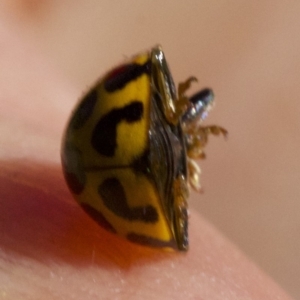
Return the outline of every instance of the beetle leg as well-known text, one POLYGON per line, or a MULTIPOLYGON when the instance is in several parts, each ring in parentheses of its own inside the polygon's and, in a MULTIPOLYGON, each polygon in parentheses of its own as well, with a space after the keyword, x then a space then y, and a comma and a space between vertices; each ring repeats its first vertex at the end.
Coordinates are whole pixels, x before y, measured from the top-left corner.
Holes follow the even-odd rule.
POLYGON ((192 76, 191 76, 183 82, 179 83, 178 88, 178 98, 175 102, 176 109, 174 117, 176 119, 177 123, 178 121, 182 115, 186 112, 187 109, 189 104, 190 104, 189 97, 186 96, 186 92, 190 87, 192 83, 197 81, 197 78, 192 76))
POLYGON ((192 82, 193 82, 197 81, 196 77, 189 77, 188 79, 178 85, 178 95, 176 100, 170 105, 166 107, 165 108, 165 114, 167 117, 168 121, 174 125, 177 125, 179 121, 182 116, 186 111, 190 103, 189 101, 189 97, 186 96, 185 93, 190 87, 192 82))
POLYGON ((193 76, 190 77, 183 82, 181 83, 179 83, 178 88, 178 96, 179 100, 182 98, 186 98, 185 93, 190 87, 192 82, 197 82, 197 78, 193 76))
POLYGON ((198 192, 201 192, 201 187, 200 180, 201 170, 199 166, 196 162, 195 160, 189 158, 188 161, 189 182, 189 183, 194 190, 198 192))
POLYGON ((207 132, 206 135, 211 134, 215 135, 217 136, 222 134, 225 137, 227 137, 228 131, 224 128, 220 126, 216 125, 209 125, 211 126, 200 127, 202 131, 203 130, 207 132))
POLYGON ((217 136, 222 134, 225 138, 227 135, 227 130, 222 127, 215 125, 212 125, 208 126, 200 126, 196 128, 191 129, 186 132, 187 142, 187 151, 188 157, 195 159, 203 159, 205 158, 205 154, 203 150, 206 145, 208 141, 208 136, 211 134, 217 136))

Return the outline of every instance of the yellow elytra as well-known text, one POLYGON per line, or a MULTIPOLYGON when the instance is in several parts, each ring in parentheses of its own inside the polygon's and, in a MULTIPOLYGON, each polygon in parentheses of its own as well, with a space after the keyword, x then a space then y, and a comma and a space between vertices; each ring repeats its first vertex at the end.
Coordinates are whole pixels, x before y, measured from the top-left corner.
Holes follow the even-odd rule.
POLYGON ((194 78, 189 79, 179 86, 178 97, 162 48, 158 46, 147 52, 136 56, 126 63, 114 69, 95 84, 79 103, 71 117, 64 137, 62 149, 62 161, 65 178, 71 191, 78 202, 96 221, 107 229, 137 243, 157 247, 188 250, 188 215, 187 211, 188 181, 197 188, 199 171, 194 167, 193 158, 203 156, 203 149, 209 133, 218 134, 227 132, 219 126, 205 127, 200 126, 200 122, 212 104, 212 93, 207 89, 190 98, 184 95, 194 78), (202 136, 201 141, 196 139, 202 136))

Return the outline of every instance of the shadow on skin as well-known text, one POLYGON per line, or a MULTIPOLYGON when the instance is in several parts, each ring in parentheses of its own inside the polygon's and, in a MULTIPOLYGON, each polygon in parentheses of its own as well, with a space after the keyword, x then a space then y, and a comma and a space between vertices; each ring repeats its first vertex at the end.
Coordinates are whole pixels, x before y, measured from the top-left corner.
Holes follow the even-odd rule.
POLYGON ((87 215, 83 211, 73 199, 67 188, 59 165, 47 165, 32 161, 14 160, 14 161, 0 161, 0 208, 1 212, 0 219, 0 246, 13 257, 28 257, 42 263, 62 261, 76 266, 97 265, 106 268, 114 266, 126 269, 132 266, 164 259, 171 259, 182 254, 175 252, 165 252, 158 249, 153 249, 133 244, 110 233, 100 227, 87 215))

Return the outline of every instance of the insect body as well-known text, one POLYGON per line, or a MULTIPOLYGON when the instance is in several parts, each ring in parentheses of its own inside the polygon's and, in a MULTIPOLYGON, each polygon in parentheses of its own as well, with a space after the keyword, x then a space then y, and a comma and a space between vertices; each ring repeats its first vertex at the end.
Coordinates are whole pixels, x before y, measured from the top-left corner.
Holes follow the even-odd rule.
POLYGON ((65 134, 62 149, 62 162, 64 174, 68 185, 75 198, 87 213, 105 228, 124 237, 133 242, 151 246, 184 250, 188 250, 188 214, 187 201, 190 185, 196 189, 200 189, 199 178, 200 171, 193 159, 204 157, 203 148, 207 141, 208 134, 227 134, 223 128, 216 126, 204 127, 199 125, 214 101, 212 93, 208 88, 189 98, 184 95, 191 83, 196 79, 192 77, 178 87, 178 96, 162 49, 158 46, 148 52, 137 55, 130 61, 114 69, 102 78, 82 99, 72 115, 65 134))

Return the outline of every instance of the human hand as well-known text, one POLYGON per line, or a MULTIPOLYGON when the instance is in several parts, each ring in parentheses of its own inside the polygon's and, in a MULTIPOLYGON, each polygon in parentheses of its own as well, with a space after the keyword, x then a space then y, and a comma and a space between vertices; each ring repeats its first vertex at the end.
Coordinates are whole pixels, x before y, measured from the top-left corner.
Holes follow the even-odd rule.
POLYGON ((61 135, 73 100, 77 98, 77 92, 68 85, 30 45, 14 32, 2 27, 2 47, 0 84, 1 98, 0 137, 1 141, 0 158, 0 205, 1 209, 0 222, 0 295, 4 299, 182 299, 271 299, 290 299, 285 293, 254 265, 238 250, 198 214, 192 208, 190 224, 190 249, 187 253, 169 252, 134 245, 103 230, 88 217, 73 200, 65 184, 60 167, 59 148, 61 135))

